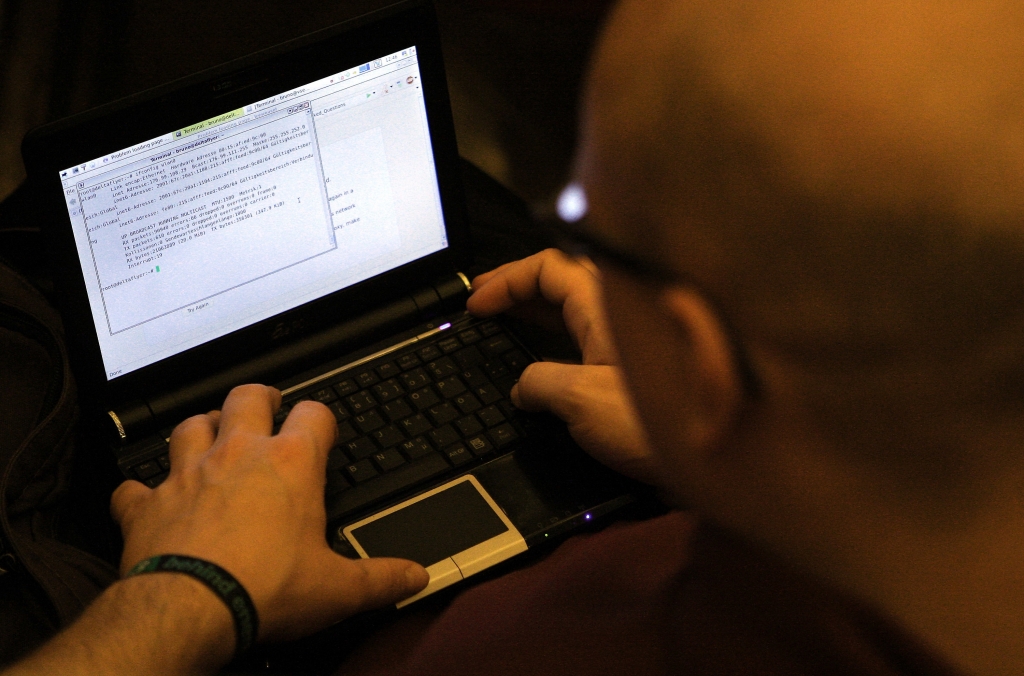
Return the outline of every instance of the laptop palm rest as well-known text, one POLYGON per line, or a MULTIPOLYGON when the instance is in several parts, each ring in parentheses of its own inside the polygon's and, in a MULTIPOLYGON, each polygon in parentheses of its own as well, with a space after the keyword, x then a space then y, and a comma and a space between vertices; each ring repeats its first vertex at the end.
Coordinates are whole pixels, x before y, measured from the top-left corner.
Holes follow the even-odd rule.
POLYGON ((526 540, 473 475, 467 475, 354 523, 343 530, 344 535, 361 557, 395 557, 413 560, 425 566, 431 577, 428 586, 416 595, 397 604, 400 608, 527 550, 526 540))

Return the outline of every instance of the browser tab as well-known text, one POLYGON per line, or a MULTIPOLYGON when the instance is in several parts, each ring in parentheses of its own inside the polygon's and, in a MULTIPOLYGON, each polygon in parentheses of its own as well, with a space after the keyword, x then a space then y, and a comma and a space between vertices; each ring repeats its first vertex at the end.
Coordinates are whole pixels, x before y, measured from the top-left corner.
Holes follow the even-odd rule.
POLYGON ((244 110, 240 108, 189 126, 173 133, 176 140, 205 130, 217 125, 236 119, 245 115, 244 110))

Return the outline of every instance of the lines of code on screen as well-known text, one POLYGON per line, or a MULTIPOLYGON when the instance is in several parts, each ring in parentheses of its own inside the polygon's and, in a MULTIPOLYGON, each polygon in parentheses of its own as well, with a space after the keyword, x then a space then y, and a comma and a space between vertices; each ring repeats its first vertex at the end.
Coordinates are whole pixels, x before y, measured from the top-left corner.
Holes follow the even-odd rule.
POLYGON ((308 104, 182 143, 77 187, 109 330, 112 335, 231 290, 334 249, 336 245, 308 104))

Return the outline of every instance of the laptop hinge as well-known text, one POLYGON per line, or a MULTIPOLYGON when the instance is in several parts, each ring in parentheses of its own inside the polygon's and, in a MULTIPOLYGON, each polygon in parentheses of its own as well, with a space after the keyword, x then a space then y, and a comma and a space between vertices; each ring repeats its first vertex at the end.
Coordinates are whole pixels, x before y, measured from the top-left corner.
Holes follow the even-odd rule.
POLYGON ((113 441, 121 445, 133 443, 162 428, 176 424, 189 415, 219 407, 228 391, 237 385, 249 382, 273 383, 336 357, 433 318, 462 310, 471 287, 466 276, 458 274, 389 304, 310 336, 242 364, 234 366, 145 401, 136 400, 114 408, 104 416, 104 425, 113 441))

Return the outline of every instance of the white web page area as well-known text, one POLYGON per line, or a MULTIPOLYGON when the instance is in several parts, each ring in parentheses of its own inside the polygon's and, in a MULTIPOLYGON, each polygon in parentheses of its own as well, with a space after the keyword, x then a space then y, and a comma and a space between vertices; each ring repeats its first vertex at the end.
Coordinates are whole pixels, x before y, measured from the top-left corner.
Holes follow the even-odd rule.
POLYGON ((191 138, 185 138, 70 185, 76 194, 69 207, 108 379, 117 377, 442 249, 447 245, 418 69, 413 59, 407 65, 344 91, 326 91, 320 97, 245 116, 191 138))

